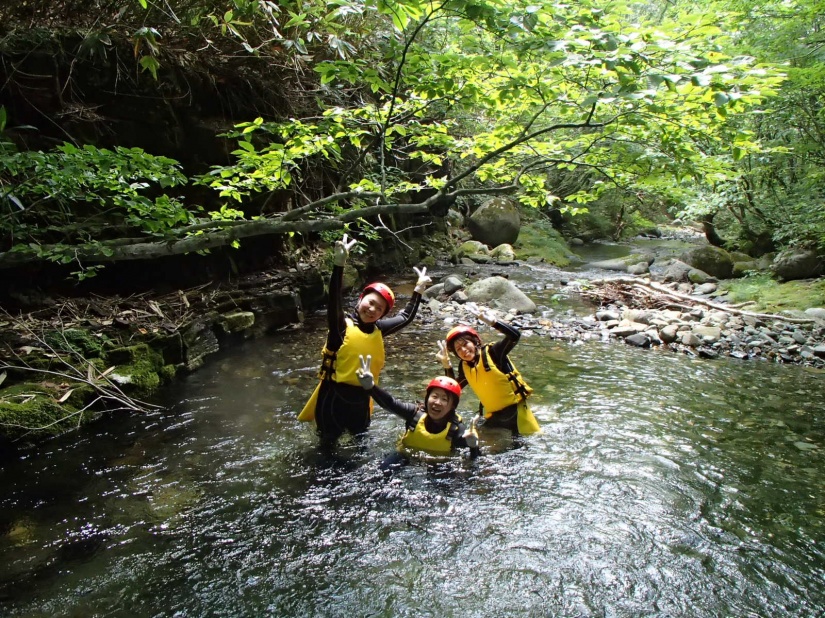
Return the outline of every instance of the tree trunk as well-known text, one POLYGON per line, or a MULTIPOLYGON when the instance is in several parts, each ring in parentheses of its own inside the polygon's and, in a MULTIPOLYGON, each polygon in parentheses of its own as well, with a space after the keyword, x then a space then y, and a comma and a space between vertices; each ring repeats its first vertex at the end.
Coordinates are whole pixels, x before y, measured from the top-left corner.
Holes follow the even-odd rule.
POLYGON ((713 223, 714 214, 708 214, 710 215, 705 215, 701 221, 706 238, 712 246, 720 247, 720 248, 724 246, 724 241, 718 234, 713 223))

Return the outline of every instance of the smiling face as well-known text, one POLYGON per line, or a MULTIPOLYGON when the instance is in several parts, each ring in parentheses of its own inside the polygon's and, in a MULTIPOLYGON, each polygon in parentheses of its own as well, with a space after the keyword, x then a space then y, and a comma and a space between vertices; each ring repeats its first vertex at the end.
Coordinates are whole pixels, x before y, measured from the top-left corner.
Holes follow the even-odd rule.
POLYGON ((429 390, 426 403, 427 414, 433 421, 440 421, 453 411, 454 407, 454 396, 444 389, 438 387, 434 387, 429 390))
POLYGON ((455 339, 453 346, 455 353, 459 359, 468 362, 473 361, 476 357, 478 349, 475 339, 470 336, 465 336, 455 339))
POLYGON ((370 292, 362 297, 357 306, 356 310, 361 321, 368 324, 375 322, 385 314, 388 308, 387 302, 381 295, 376 292, 370 292))

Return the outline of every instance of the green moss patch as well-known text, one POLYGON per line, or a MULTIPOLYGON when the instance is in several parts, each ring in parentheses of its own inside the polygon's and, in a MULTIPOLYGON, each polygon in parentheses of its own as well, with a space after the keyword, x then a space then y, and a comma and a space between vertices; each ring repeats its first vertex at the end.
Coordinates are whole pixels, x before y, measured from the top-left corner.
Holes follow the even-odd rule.
POLYGON ((58 435, 93 417, 95 413, 89 410, 80 413, 77 404, 85 398, 73 392, 65 402, 58 402, 62 395, 61 389, 56 385, 52 387, 42 383, 21 383, 2 390, 0 397, 0 431, 11 440, 17 440, 28 437, 32 438, 45 436, 58 435))
POLYGON ((85 358, 98 357, 102 356, 109 340, 102 336, 97 336, 83 329, 66 329, 64 330, 47 332, 44 336, 45 342, 54 349, 77 354, 85 358))
POLYGON ((791 281, 782 283, 775 280, 765 273, 764 274, 732 280, 728 280, 720 282, 720 289, 726 292, 732 302, 736 303, 754 301, 755 305, 747 307, 748 310, 763 312, 776 313, 783 310, 803 310, 813 307, 825 307, 825 279, 791 281))
POLYGON ((117 366, 113 372, 108 377, 130 395, 145 396, 152 392, 166 379, 170 371, 164 363, 162 355, 145 344, 131 346, 111 351, 107 356, 108 364, 117 366))
POLYGON ((552 225, 549 221, 540 219, 523 221, 518 239, 514 245, 517 259, 524 260, 531 258, 541 259, 548 263, 561 267, 569 265, 573 256, 571 250, 562 236, 552 225))

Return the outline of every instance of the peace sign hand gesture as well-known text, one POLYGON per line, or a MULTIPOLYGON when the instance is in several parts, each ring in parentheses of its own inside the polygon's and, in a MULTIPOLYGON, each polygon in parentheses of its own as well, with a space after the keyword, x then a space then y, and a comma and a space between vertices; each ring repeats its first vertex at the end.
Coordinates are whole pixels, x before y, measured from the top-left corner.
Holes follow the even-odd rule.
POLYGON ((422 267, 420 270, 414 266, 413 269, 418 277, 416 285, 414 291, 420 294, 423 294, 429 284, 432 283, 432 279, 426 273, 426 267, 422 267))
POLYGON ((439 350, 436 354, 436 359, 440 361, 444 369, 448 369, 451 368, 451 363, 447 346, 446 340, 439 340, 438 343, 439 350))
POLYGON ((350 249, 357 243, 356 239, 349 240, 347 234, 344 234, 342 240, 336 241, 333 251, 334 257, 334 264, 341 267, 345 265, 350 249))
POLYGON ((356 375, 361 386, 366 390, 370 390, 375 386, 374 377, 371 371, 371 355, 367 355, 365 359, 364 355, 359 355, 360 368, 356 370, 356 375))

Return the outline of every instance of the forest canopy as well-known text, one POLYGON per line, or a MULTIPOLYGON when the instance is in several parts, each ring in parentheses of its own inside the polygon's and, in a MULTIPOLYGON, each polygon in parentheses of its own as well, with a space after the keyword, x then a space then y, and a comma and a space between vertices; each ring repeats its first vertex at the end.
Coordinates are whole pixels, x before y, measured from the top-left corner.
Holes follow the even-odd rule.
MULTIPOLYGON (((731 248, 750 250, 788 245, 825 246, 825 204, 823 200, 823 126, 822 2, 574 2, 476 0, 363 2, 173 1, 17 2, 0 10, 6 88, 0 115, 1 268, 41 259, 76 264, 82 277, 103 263, 207 250, 263 234, 338 233, 350 226, 380 228, 383 214, 406 213, 443 216, 448 205, 485 195, 510 194, 525 206, 575 215, 591 207, 609 213, 619 231, 632 217, 657 212, 700 220, 722 232, 731 248), (90 91, 68 87, 80 72, 105 73, 117 88, 152 94, 153 100, 180 106, 185 97, 174 95, 196 66, 205 75, 232 74, 232 79, 268 83, 272 92, 289 88, 280 104, 238 102, 214 133, 229 146, 224 161, 185 165, 167 154, 110 137, 107 145, 67 129, 60 119, 75 105, 106 120, 104 105, 92 106, 90 91), (25 60, 36 49, 52 54, 60 108, 35 125, 34 102, 25 92, 25 60), (32 136, 53 131, 52 145, 44 147, 32 136)), ((232 87, 219 95, 231 101, 232 87)))

